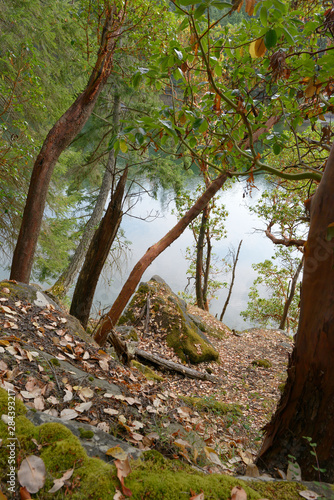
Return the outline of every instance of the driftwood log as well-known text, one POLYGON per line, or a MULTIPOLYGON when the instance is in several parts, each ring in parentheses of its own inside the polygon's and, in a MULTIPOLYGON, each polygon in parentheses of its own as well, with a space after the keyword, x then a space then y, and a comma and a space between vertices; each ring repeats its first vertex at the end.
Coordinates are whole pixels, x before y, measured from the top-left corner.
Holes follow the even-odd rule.
POLYGON ((154 354, 149 353, 136 347, 133 352, 129 352, 127 343, 121 340, 114 330, 112 330, 109 335, 108 340, 113 346, 120 361, 127 365, 129 365, 131 359, 135 357, 139 359, 169 371, 180 373, 185 376, 193 379, 206 380, 215 383, 221 382, 218 378, 207 373, 200 372, 187 366, 177 363, 171 361, 154 354))
POLYGON ((149 353, 138 348, 135 348, 135 355, 138 359, 142 359, 145 361, 168 370, 171 371, 180 373, 190 378, 202 380, 207 380, 215 383, 219 383, 219 379, 207 373, 200 372, 196 370, 160 357, 160 356, 149 353))

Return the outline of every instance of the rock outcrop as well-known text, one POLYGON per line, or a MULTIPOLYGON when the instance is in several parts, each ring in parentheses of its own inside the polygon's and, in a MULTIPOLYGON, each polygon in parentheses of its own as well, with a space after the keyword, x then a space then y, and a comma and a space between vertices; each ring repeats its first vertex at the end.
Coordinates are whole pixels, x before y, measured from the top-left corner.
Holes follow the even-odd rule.
POLYGON ((147 328, 153 328, 160 332, 165 332, 167 345, 172 348, 177 356, 184 362, 195 364, 208 361, 217 361, 219 356, 218 353, 204 333, 196 324, 193 317, 187 312, 187 304, 175 294, 163 279, 155 275, 149 282, 140 284, 137 291, 119 322, 119 330, 125 325, 137 328, 144 334, 147 328))

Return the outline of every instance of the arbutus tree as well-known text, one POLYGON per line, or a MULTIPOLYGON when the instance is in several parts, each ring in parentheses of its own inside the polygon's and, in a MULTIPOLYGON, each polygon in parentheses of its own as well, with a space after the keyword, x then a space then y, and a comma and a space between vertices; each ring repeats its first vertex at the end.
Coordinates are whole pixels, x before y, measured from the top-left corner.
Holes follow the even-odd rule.
MULTIPOLYGON (((317 445, 319 467, 326 470, 323 476, 327 481, 334 481, 333 439, 334 383, 331 371, 333 360, 334 324, 333 227, 334 221, 334 151, 333 148, 323 175, 331 133, 320 133, 316 141, 297 129, 307 117, 315 129, 318 117, 324 120, 324 112, 333 110, 333 80, 330 71, 333 66, 333 43, 325 34, 334 32, 334 9, 325 10, 322 2, 307 3, 263 0, 255 5, 257 17, 244 20, 241 30, 219 29, 219 20, 212 22, 210 15, 210 5, 222 10, 222 19, 241 7, 242 1, 234 2, 230 9, 225 2, 207 0, 200 2, 189 0, 175 0, 174 4, 181 16, 180 31, 183 36, 183 43, 174 40, 169 53, 156 58, 160 65, 183 89, 183 104, 165 109, 158 124, 148 119, 145 124, 151 131, 149 141, 158 142, 158 138, 167 134, 183 145, 185 153, 199 162, 204 161, 210 168, 227 172, 231 176, 247 176, 250 185, 254 184, 255 174, 264 173, 286 179, 321 181, 311 203, 311 224, 305 252, 305 265, 301 301, 301 312, 296 345, 290 361, 286 388, 277 412, 268 427, 258 462, 269 467, 285 467, 289 454, 294 456, 301 467, 304 479, 313 479, 315 475, 313 455, 309 453, 307 438, 317 445), (266 153, 269 149, 278 155, 285 146, 283 125, 289 126, 295 136, 295 146, 298 151, 301 141, 309 146, 308 152, 292 164, 285 163, 278 168, 266 161, 266 153), (314 146, 322 155, 313 157, 314 146), (281 126, 268 133, 275 123, 281 126)), ((179 233, 174 228, 138 262, 109 313, 98 329, 95 338, 100 343, 104 343, 110 330, 115 324, 146 267, 179 233)), ((189 214, 200 214, 198 200, 182 222, 183 226, 189 222, 189 214)), ((246 12, 252 17, 255 4, 252 0, 246 0, 246 12)), ((216 190, 207 193, 206 204, 216 190)), ((154 78, 154 69, 148 76, 154 78)))
POLYGON ((48 190, 52 174, 56 163, 60 155, 81 130, 87 121, 94 107, 101 92, 111 73, 114 54, 126 13, 127 1, 121 8, 112 2, 104 3, 104 11, 100 13, 105 19, 96 62, 86 87, 66 112, 62 115, 49 132, 35 161, 19 234, 13 257, 10 278, 27 283, 29 280, 41 225, 48 190))

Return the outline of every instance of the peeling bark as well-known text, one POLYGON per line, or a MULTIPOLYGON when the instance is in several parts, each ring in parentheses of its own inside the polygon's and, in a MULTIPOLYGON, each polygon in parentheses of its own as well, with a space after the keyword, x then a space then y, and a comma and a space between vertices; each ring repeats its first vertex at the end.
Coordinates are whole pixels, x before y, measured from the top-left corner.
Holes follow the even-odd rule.
POLYGON ((106 18, 102 35, 96 63, 86 87, 66 112, 62 115, 49 132, 36 159, 33 169, 19 235, 13 257, 10 278, 27 284, 29 281, 42 220, 49 185, 54 167, 60 155, 69 145, 81 130, 87 121, 106 82, 112 71, 113 56, 120 33, 120 29, 124 18, 124 13, 118 13, 114 5, 106 7, 106 18))
POLYGON ((327 470, 321 474, 321 479, 330 483, 334 482, 334 383, 333 370, 334 348, 334 242, 329 227, 334 221, 334 146, 333 144, 322 179, 312 201, 309 233, 305 248, 305 259, 301 298, 301 309, 296 344, 289 362, 287 383, 277 410, 271 421, 265 428, 266 432, 257 462, 260 466, 286 468, 289 455, 293 455, 300 466, 304 480, 320 479, 315 468, 317 464, 308 443, 303 437, 310 437, 315 445, 320 468, 327 470))

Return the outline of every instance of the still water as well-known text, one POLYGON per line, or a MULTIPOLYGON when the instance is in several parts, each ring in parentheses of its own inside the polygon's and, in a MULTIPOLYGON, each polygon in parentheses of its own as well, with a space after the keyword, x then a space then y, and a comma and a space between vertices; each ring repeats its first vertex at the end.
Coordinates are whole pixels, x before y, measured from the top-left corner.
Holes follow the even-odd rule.
MULTIPOLYGON (((220 197, 229 214, 226 221, 227 237, 217 242, 213 241, 213 252, 218 256, 218 261, 226 256, 231 245, 236 249, 241 238, 243 241, 236 270, 236 276, 231 299, 223 320, 229 327, 241 330, 249 326, 255 326, 244 321, 240 316, 240 311, 246 309, 247 305, 249 288, 256 276, 251 264, 259 262, 271 257, 274 252, 274 245, 260 232, 255 232, 255 229, 263 229, 264 225, 256 216, 250 213, 248 207, 256 203, 262 191, 268 187, 263 179, 259 179, 255 182, 258 189, 253 189, 251 195, 245 195, 246 181, 235 182, 230 189, 222 192, 220 197)), ((120 269, 105 272, 99 281, 94 301, 95 310, 106 307, 112 304, 133 267, 150 246, 155 243, 169 231, 177 221, 177 217, 171 213, 175 205, 173 201, 173 193, 164 191, 159 193, 157 201, 145 194, 131 212, 123 217, 122 228, 127 239, 131 241, 131 251, 121 261, 120 269), (159 217, 149 222, 131 216, 144 218, 151 212, 159 212, 159 217)), ((175 293, 182 292, 188 283, 186 274, 189 264, 185 257, 187 246, 193 245, 193 237, 191 231, 188 229, 151 264, 142 277, 142 281, 146 281, 156 274, 162 277, 169 285, 175 293)), ((224 305, 227 294, 227 289, 222 289, 217 294, 217 298, 210 301, 210 312, 219 316, 224 305)), ((193 179, 189 184, 188 189, 195 189, 197 180, 193 179)), ((230 281, 231 275, 221 276, 220 281, 230 281)))

